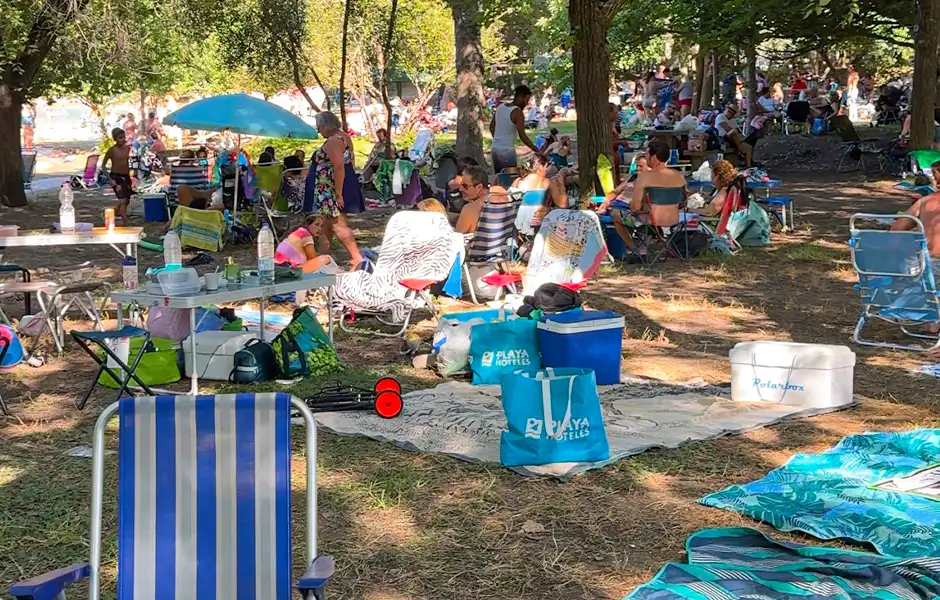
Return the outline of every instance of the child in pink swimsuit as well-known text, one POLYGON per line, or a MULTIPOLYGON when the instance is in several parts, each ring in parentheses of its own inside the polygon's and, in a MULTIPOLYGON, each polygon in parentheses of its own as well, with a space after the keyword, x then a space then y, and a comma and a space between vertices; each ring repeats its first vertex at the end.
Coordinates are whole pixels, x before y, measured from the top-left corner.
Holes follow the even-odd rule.
POLYGON ((282 240, 277 247, 275 255, 275 263, 280 265, 287 264, 293 267, 302 268, 305 273, 318 271, 324 266, 333 262, 330 256, 317 256, 315 248, 315 242, 321 231, 324 219, 322 215, 311 215, 305 218, 304 226, 299 227, 282 240))

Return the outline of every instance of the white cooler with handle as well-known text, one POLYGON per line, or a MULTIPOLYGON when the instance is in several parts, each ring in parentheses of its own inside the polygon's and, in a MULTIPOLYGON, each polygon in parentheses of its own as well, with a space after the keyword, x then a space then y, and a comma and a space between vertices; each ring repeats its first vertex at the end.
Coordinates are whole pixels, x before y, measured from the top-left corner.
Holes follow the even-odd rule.
POLYGON ((186 377, 191 377, 194 367, 199 378, 220 381, 229 381, 229 377, 234 367, 234 354, 244 348, 251 340, 259 338, 259 331, 204 331, 195 333, 196 343, 196 351, 195 362, 192 352, 192 345, 189 337, 182 344, 184 355, 185 371, 186 377))
POLYGON ((740 342, 730 350, 732 401, 760 401, 802 406, 809 408, 829 408, 847 405, 853 402, 853 385, 855 354, 846 346, 770 341, 740 342))

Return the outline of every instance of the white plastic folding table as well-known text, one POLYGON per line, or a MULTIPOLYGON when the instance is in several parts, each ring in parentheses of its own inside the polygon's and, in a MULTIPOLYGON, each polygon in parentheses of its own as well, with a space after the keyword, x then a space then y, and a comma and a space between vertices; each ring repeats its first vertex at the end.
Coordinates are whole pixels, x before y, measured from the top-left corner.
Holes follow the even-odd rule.
POLYGON ((121 255, 137 256, 137 245, 145 235, 142 227, 117 227, 110 231, 105 227, 94 228, 90 231, 78 231, 67 234, 45 230, 20 230, 16 236, 0 236, 0 250, 13 248, 79 245, 109 245, 121 255), (123 251, 118 245, 126 246, 123 251))
MULTIPOLYGON (((163 307, 189 310, 190 341, 194 358, 196 354, 196 339, 195 332, 198 325, 196 317, 196 310, 203 306, 228 304, 260 298, 261 339, 264 340, 264 299, 277 295, 323 288, 327 288, 328 324, 329 340, 333 341, 332 288, 336 281, 336 274, 311 273, 298 278, 268 285, 259 285, 256 278, 250 278, 243 284, 231 284, 214 291, 202 290, 196 293, 176 296, 165 296, 159 293, 152 293, 145 290, 112 292, 111 296, 118 306, 117 317, 119 330, 123 325, 123 305, 136 305, 141 308, 163 307)), ((198 374, 194 368, 191 378, 190 394, 194 395, 198 394, 198 374)))

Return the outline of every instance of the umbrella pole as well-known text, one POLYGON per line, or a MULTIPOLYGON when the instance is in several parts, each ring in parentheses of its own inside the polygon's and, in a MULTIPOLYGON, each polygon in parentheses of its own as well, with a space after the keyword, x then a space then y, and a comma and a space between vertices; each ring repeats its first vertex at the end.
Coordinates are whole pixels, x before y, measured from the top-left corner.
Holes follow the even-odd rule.
POLYGON ((241 177, 241 174, 239 161, 241 149, 241 134, 238 134, 237 140, 236 159, 235 161, 236 165, 236 176, 234 196, 233 207, 233 223, 238 222, 238 199, 239 181, 241 177))

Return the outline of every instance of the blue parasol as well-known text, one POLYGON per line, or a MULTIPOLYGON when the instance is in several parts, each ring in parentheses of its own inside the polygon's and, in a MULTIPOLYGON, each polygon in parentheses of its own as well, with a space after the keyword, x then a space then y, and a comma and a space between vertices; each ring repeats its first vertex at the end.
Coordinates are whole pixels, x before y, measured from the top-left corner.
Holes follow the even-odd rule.
POLYGON ((230 94, 210 97, 189 104, 165 117, 162 123, 186 129, 193 129, 209 131, 221 131, 229 127, 233 133, 277 138, 316 139, 319 135, 314 128, 292 113, 272 103, 244 94, 230 94))

